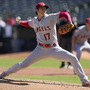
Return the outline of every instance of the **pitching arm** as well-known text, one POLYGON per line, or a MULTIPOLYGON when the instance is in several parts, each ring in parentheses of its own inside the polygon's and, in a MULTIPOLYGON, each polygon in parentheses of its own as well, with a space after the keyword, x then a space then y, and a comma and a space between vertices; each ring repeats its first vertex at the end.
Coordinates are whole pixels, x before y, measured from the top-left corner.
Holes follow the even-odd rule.
POLYGON ((30 25, 29 25, 27 20, 25 21, 21 21, 21 18, 20 17, 16 17, 16 22, 21 25, 26 27, 30 27, 30 25))

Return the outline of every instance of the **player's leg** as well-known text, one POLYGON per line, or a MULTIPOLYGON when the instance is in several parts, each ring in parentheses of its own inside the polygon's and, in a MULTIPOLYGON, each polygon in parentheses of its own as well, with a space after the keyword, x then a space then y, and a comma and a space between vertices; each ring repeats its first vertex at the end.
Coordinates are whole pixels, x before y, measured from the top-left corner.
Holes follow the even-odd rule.
MULTIPOLYGON (((75 47, 76 51, 76 56, 80 62, 81 52, 81 45, 77 44, 75 45, 76 49, 75 47)), ((76 75, 77 74, 75 70, 74 71, 74 75, 76 75)))
POLYGON ((12 67, 5 71, 0 74, 0 76, 1 78, 6 76, 12 73, 14 73, 19 70, 29 66, 30 65, 40 60, 45 57, 45 53, 44 52, 40 47, 36 47, 35 49, 25 60, 14 65, 12 67))
POLYGON ((59 47, 53 49, 53 53, 51 53, 54 59, 55 58, 59 60, 66 61, 67 61, 71 63, 75 70, 77 74, 80 78, 82 82, 84 82, 88 81, 88 79, 83 70, 81 66, 79 61, 78 60, 76 56, 69 52, 59 47))
MULTIPOLYGON (((59 43, 60 47, 61 47, 66 50, 67 49, 66 45, 67 47, 67 39, 62 37, 60 37, 60 45, 59 43)), ((61 68, 66 68, 67 66, 65 62, 63 61, 62 60, 60 67, 61 68)))
POLYGON ((82 49, 83 45, 77 44, 75 45, 76 49, 76 55, 79 61, 80 61, 81 53, 82 53, 82 49))
MULTIPOLYGON (((66 50, 72 53, 72 38, 70 36, 67 40, 67 46, 66 50)), ((73 67, 71 63, 69 61, 68 63, 68 67, 69 69, 73 69, 73 67)))

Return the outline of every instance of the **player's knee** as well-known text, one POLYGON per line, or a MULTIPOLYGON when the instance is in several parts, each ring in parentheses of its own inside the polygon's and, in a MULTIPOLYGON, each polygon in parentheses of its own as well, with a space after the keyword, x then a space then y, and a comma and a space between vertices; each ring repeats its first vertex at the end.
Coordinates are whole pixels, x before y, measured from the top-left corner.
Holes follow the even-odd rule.
POLYGON ((21 68, 26 68, 27 66, 27 65, 22 63, 21 61, 19 64, 21 68))
POLYGON ((74 54, 71 58, 71 62, 77 62, 78 60, 76 56, 74 54))

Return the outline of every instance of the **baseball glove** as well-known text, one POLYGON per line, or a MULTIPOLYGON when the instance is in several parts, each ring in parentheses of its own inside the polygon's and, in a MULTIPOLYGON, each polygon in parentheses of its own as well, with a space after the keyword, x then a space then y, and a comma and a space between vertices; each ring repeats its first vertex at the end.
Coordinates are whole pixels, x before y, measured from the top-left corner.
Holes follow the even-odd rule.
POLYGON ((67 23, 69 24, 62 25, 59 27, 58 32, 60 34, 66 34, 66 33, 71 31, 74 27, 74 24, 67 23))

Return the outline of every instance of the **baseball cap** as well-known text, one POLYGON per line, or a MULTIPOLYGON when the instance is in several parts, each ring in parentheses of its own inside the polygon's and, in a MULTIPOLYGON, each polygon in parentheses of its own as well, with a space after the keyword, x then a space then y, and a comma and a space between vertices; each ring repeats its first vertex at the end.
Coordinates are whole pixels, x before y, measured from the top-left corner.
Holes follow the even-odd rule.
POLYGON ((50 6, 46 5, 42 2, 41 2, 36 5, 36 9, 39 9, 41 7, 46 7, 47 10, 49 7, 50 6))
POLYGON ((90 18, 87 18, 86 21, 86 23, 90 23, 90 18))

